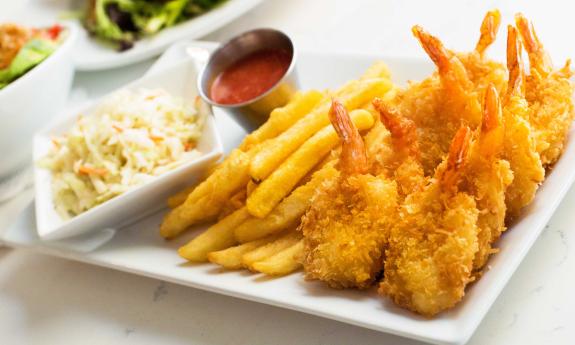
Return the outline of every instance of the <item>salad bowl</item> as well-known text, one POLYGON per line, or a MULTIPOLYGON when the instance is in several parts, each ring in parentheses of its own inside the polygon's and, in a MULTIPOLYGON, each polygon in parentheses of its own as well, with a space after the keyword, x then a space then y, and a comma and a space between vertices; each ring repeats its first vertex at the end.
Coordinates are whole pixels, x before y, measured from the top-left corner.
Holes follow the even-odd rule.
POLYGON ((32 147, 29 139, 37 131, 46 125, 66 104, 73 78, 74 69, 73 58, 75 42, 78 34, 77 29, 72 26, 64 26, 64 36, 63 40, 54 52, 33 68, 0 90, 0 155, 1 159, 0 170, 0 181, 12 175, 31 161, 31 155, 32 147))

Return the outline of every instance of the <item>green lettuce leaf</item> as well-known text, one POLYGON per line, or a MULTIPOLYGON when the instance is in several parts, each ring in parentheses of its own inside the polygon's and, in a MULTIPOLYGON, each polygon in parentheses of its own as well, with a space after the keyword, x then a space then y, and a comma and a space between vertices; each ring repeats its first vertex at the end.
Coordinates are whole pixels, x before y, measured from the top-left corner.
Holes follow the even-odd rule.
POLYGON ((154 34, 163 29, 174 25, 182 21, 207 11, 224 1, 222 0, 91 0, 84 22, 88 30, 97 36, 106 40, 120 43, 121 50, 130 48, 138 37, 154 34))
POLYGON ((136 9, 133 15, 134 24, 139 28, 141 32, 147 35, 156 33, 163 28, 173 26, 180 18, 189 0, 172 0, 164 3, 158 2, 143 2, 139 1, 136 9))
POLYGON ((0 70, 0 89, 8 85, 8 84, 21 76, 44 60, 56 50, 58 43, 51 40, 35 38, 25 44, 14 58, 8 67, 0 70))
POLYGON ((88 29, 97 36, 106 39, 114 41, 119 41, 132 42, 135 38, 133 32, 123 30, 118 23, 114 21, 108 16, 107 7, 111 5, 115 5, 124 12, 130 13, 134 5, 132 0, 95 0, 93 3, 92 14, 87 17, 91 19, 87 23, 88 29))

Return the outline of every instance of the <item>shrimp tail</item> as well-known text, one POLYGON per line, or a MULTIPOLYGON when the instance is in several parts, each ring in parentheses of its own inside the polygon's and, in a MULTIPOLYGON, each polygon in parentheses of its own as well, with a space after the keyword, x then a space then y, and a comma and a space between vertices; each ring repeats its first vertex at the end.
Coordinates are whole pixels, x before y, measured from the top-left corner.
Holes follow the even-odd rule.
POLYGON ((436 37, 428 33, 419 26, 415 25, 412 29, 414 36, 419 40, 420 44, 437 67, 442 82, 446 88, 451 93, 452 97, 463 100, 468 93, 468 90, 472 89, 473 85, 463 64, 457 56, 444 47, 443 43, 436 37))
POLYGON ((571 78, 573 75, 574 74, 572 70, 571 72, 571 59, 567 59, 564 65, 559 71, 565 78, 571 78))
POLYGON ((522 13, 517 13, 515 17, 516 26, 520 34, 529 58, 530 64, 530 68, 542 75, 546 75, 552 72, 552 63, 550 58, 538 37, 532 24, 526 18, 522 13))
POLYGON ((442 42, 436 37, 432 35, 427 32, 419 25, 412 26, 412 31, 413 35, 417 38, 420 44, 427 54, 432 60, 439 70, 440 74, 444 74, 449 70, 451 54, 444 46, 442 42))
POLYGON ((390 107, 380 98, 375 98, 372 103, 375 108, 379 113, 382 122, 389 131, 395 146, 402 150, 406 150, 409 156, 419 159, 420 153, 417 137, 417 129, 415 123, 411 120, 399 114, 397 110, 390 107))
POLYGON ((456 133, 451 143, 447 160, 447 164, 444 171, 440 176, 440 184, 443 189, 447 191, 457 191, 457 187, 462 176, 463 170, 468 160, 468 155, 471 144, 472 136, 472 132, 468 126, 462 126, 456 133))
POLYGON ((502 115, 502 110, 497 90, 493 84, 489 84, 486 90, 484 99, 483 116, 479 141, 481 157, 492 157, 498 155, 503 150, 504 134, 502 115))
POLYGON ((358 130, 353 123, 346 108, 340 101, 333 99, 329 114, 329 118, 334 129, 338 135, 342 142, 342 148, 339 163, 339 167, 343 173, 350 175, 357 174, 365 174, 368 170, 368 162, 366 150, 364 142, 358 130))
POLYGON ((500 25, 501 19, 501 15, 498 9, 487 12, 483 20, 480 30, 480 37, 476 45, 475 50, 482 56, 487 48, 495 41, 498 30, 500 25))
POLYGON ((525 92, 524 71, 522 57, 522 46, 518 36, 517 29, 511 25, 508 26, 507 47, 507 67, 509 72, 509 76, 507 93, 507 97, 514 96, 524 96, 525 92))

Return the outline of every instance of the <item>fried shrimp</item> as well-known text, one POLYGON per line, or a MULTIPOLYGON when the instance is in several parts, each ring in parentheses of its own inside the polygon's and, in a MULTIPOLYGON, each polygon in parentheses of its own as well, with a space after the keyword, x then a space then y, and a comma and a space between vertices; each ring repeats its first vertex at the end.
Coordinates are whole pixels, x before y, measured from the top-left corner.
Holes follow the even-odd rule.
POLYGON ((368 174, 369 167, 364 142, 349 117, 348 113, 341 103, 334 101, 329 114, 332 124, 342 141, 341 155, 337 164, 335 178, 324 182, 312 199, 311 206, 302 219, 300 228, 304 236, 304 249, 303 265, 307 279, 323 280, 333 288, 367 288, 372 284, 383 267, 384 244, 387 237, 387 229, 393 221, 397 204, 397 188, 396 183, 386 178, 368 174))
POLYGON ((516 14, 516 25, 528 55, 530 64, 530 74, 526 80, 526 97, 530 110, 529 121, 534 131, 535 145, 544 166, 548 167, 555 163, 563 151, 567 134, 574 117, 574 108, 572 98, 574 89, 573 84, 569 79, 573 74, 570 69, 570 59, 560 70, 554 70, 550 58, 536 34, 532 24, 521 14, 516 14))
POLYGON ((501 107, 497 91, 492 84, 486 90, 483 107, 483 118, 481 126, 477 130, 477 139, 471 146, 467 165, 463 171, 464 172, 460 189, 474 196, 479 213, 477 223, 479 229, 478 238, 478 251, 475 257, 473 266, 476 273, 482 269, 490 255, 495 251, 491 247, 505 229, 505 222, 506 210, 505 195, 507 188, 513 180, 513 174, 508 161, 502 159, 504 147, 504 130, 501 107))
POLYGON ((503 117, 505 132, 504 151, 503 156, 510 164, 514 177, 506 192, 505 198, 507 210, 507 218, 512 219, 519 215, 521 209, 530 203, 534 197, 539 185, 545 177, 545 173, 538 151, 537 153, 533 135, 533 131, 529 122, 530 112, 525 96, 525 78, 521 56, 522 47, 515 28, 511 24, 508 28, 507 49, 507 64, 509 72, 508 85, 503 110, 503 117))
POLYGON ((471 129, 464 125, 456 134, 451 144, 447 159, 441 163, 433 177, 428 178, 429 182, 424 188, 409 195, 400 208, 400 217, 391 229, 385 258, 384 278, 380 284, 379 293, 389 297, 399 305, 423 315, 432 316, 455 305, 464 295, 466 285, 474 279, 472 274, 473 262, 478 249, 478 237, 479 229, 476 225, 479 213, 473 196, 458 190, 458 185, 463 178, 462 174, 467 164, 472 137, 471 129))
POLYGON ((530 69, 532 73, 535 72, 541 76, 545 76, 551 73, 553 69, 553 66, 550 58, 535 32, 533 25, 519 12, 515 17, 516 26, 520 34, 526 50, 528 54, 530 63, 530 69))
POLYGON ((493 10, 486 13, 480 29, 480 35, 474 51, 456 54, 465 67, 470 79, 481 95, 489 84, 493 84, 500 93, 505 90, 507 73, 504 65, 486 57, 486 51, 495 41, 501 20, 500 12, 497 10, 493 10))
POLYGON ((445 48, 439 39, 426 32, 419 26, 415 26, 412 30, 415 36, 437 67, 437 72, 420 82, 410 84, 406 89, 398 90, 396 96, 388 102, 388 106, 414 123, 416 128, 418 145, 421 153, 421 162, 426 176, 433 175, 436 167, 448 152, 451 139, 462 123, 474 128, 481 122, 481 107, 476 89, 467 72, 465 67, 456 55, 445 48))
POLYGON ((419 147, 417 133, 417 129, 414 122, 394 109, 387 106, 383 100, 377 98, 373 100, 373 105, 380 115, 381 122, 386 128, 390 134, 391 143, 385 143, 391 148, 392 154, 388 155, 382 159, 381 155, 369 156, 372 160, 372 168, 377 174, 384 173, 389 177, 394 179, 398 184, 399 194, 403 197, 413 192, 425 183, 423 168, 421 164, 421 153, 419 147))
POLYGON ((444 47, 443 43, 436 37, 426 32, 419 26, 414 26, 412 29, 413 34, 419 41, 422 47, 438 68, 438 75, 441 80, 444 94, 443 101, 443 111, 448 111, 453 114, 457 114, 465 121, 473 126, 479 124, 481 117, 481 109, 473 82, 470 78, 465 67, 459 58, 444 47))
POLYGON ((499 10, 493 10, 487 12, 483 20, 480 30, 480 37, 476 45, 475 50, 482 58, 484 53, 489 46, 495 41, 497 32, 499 28, 501 20, 501 16, 499 10))

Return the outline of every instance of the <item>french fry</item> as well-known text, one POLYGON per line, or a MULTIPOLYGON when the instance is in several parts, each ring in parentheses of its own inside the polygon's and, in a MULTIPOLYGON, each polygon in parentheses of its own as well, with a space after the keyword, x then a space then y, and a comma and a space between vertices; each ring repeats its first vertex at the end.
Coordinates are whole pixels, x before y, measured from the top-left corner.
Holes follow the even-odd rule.
POLYGON ((295 227, 299 224, 301 217, 309 206, 312 198, 318 188, 324 181, 329 180, 338 175, 337 170, 333 168, 333 164, 328 163, 313 174, 310 181, 296 189, 279 203, 266 217, 262 218, 251 216, 244 222, 235 229, 235 235, 238 242, 243 243, 263 238, 269 235, 278 233, 286 229, 295 227))
POLYGON ((215 180, 219 179, 223 175, 231 170, 242 167, 245 162, 249 163, 248 153, 241 151, 243 150, 235 149, 216 167, 212 174, 205 180, 197 186, 189 196, 186 201, 196 201, 204 197, 210 193, 215 188, 214 183, 210 181, 210 179, 215 180))
MULTIPOLYGON (((207 198, 215 190, 214 185, 210 180, 217 179, 218 176, 226 173, 233 169, 238 161, 238 156, 242 155, 241 151, 258 151, 254 149, 255 145, 277 135, 286 129, 312 109, 324 96, 321 92, 313 90, 302 94, 300 94, 284 107, 276 109, 272 112, 268 121, 244 140, 239 150, 235 150, 221 163, 217 166, 209 177, 204 182, 197 186, 189 187, 173 196, 168 199, 168 206, 171 208, 176 208, 188 200, 188 204, 197 203, 212 199, 222 199, 215 195, 214 198, 207 198)), ((218 212, 216 207, 210 207, 211 212, 207 212, 197 220, 190 216, 190 225, 203 221, 212 219, 218 212)), ((166 235, 167 239, 176 235, 166 235)), ((241 174, 241 168, 236 171, 241 174)), ((170 232, 164 229, 165 234, 170 232)), ((238 179, 243 176, 236 176, 238 179)))
POLYGON ((391 73, 389 69, 386 64, 382 61, 377 61, 371 65, 364 73, 360 78, 359 80, 367 80, 377 78, 383 78, 390 79, 391 77, 391 73))
POLYGON ((241 208, 245 206, 245 202, 247 197, 246 192, 246 188, 240 188, 240 190, 235 193, 228 199, 223 202, 223 206, 218 215, 218 220, 223 218, 241 208))
POLYGON ((227 269, 239 269, 243 268, 242 259, 243 255, 271 242, 277 239, 279 237, 276 235, 271 236, 232 247, 223 250, 211 252, 208 255, 208 260, 213 263, 217 264, 227 269))
MULTIPOLYGON (((251 193, 247 200, 246 204, 249 211, 252 215, 262 218, 269 214, 280 202, 283 198, 289 194, 301 179, 335 147, 339 144, 340 140, 337 134, 331 125, 328 125, 318 132, 300 147, 251 193)), ((374 123, 374 118, 368 111, 361 109, 351 111, 350 116, 354 124, 360 130, 370 129, 374 123)))
MULTIPOLYGON (((186 188, 169 197, 167 201, 168 206, 173 209, 180 205, 184 203, 187 198, 198 186, 198 184, 195 185, 186 187, 186 188)), ((206 179, 222 166, 229 160, 226 159, 221 162, 213 165, 208 168, 203 176, 202 181, 206 179)))
POLYGON ((234 150, 226 161, 228 162, 220 167, 194 190, 187 198, 185 202, 169 212, 165 217, 160 227, 160 234, 165 238, 172 238, 184 231, 190 226, 203 221, 214 220, 222 208, 226 200, 235 192, 246 185, 249 180, 248 170, 251 154, 238 150, 234 150))
POLYGON ((291 101, 284 107, 274 109, 270 114, 269 118, 266 122, 253 132, 248 135, 241 143, 240 148, 245 151, 253 146, 266 140, 275 137, 293 125, 298 120, 311 111, 325 96, 322 92, 316 90, 312 90, 304 93, 296 93, 291 101))
POLYGON ((256 262, 252 264, 252 269, 265 274, 275 276, 283 276, 298 270, 302 265, 300 259, 301 255, 303 254, 304 248, 303 240, 299 240, 297 243, 264 260, 256 262))
POLYGON ((224 249, 236 244, 234 233, 234 228, 246 220, 249 215, 245 207, 236 211, 215 224, 183 246, 179 248, 178 252, 180 256, 190 261, 199 262, 207 261, 208 257, 208 253, 224 249))
POLYGON ((189 186, 168 198, 167 203, 169 207, 173 209, 180 205, 184 203, 188 196, 194 189, 197 186, 189 186))
POLYGON ((256 262, 264 260, 289 247, 297 243, 302 237, 301 233, 294 230, 288 233, 269 243, 257 248, 254 250, 243 255, 242 260, 243 265, 252 271, 253 269, 252 265, 256 262))
POLYGON ((246 188, 246 195, 249 196, 257 187, 259 185, 252 180, 250 180, 247 185, 246 188))
MULTIPOLYGON (((309 138, 324 127, 329 124, 328 114, 331 104, 328 102, 320 105, 307 115, 301 119, 288 129, 275 138, 269 140, 270 144, 265 147, 252 159, 249 172, 252 178, 257 181, 262 181, 267 177, 288 157, 309 138)), ((362 82, 354 82, 346 84, 336 95, 348 110, 352 110, 358 108, 378 95, 383 94, 393 86, 388 79, 380 78, 366 80, 362 82)))
MULTIPOLYGON (((222 202, 235 192, 234 187, 241 188, 247 183, 247 177, 243 173, 244 163, 250 164, 251 157, 259 158, 258 150, 273 151, 274 143, 263 143, 268 139, 273 138, 287 129, 304 117, 308 117, 308 112, 313 108, 323 108, 327 113, 330 103, 320 91, 310 91, 295 97, 285 106, 272 111, 270 118, 263 126, 245 139, 239 149, 235 150, 221 163, 215 167, 207 179, 195 187, 190 187, 171 197, 168 201, 168 205, 174 210, 167 215, 161 227, 160 234, 166 238, 171 238, 182 232, 188 227, 194 224, 215 219, 223 207, 222 202), (237 172, 231 178, 231 182, 227 188, 219 188, 217 182, 224 180, 233 171, 237 172), (250 160, 240 156, 250 154, 250 160), (199 205, 205 205, 201 209, 199 205)), ((389 76, 384 65, 376 63, 363 75, 362 80, 372 79, 376 76, 389 76)), ((342 97, 356 89, 359 85, 359 81, 350 81, 334 94, 338 97, 342 97)), ((381 91, 376 93, 384 94, 389 87, 381 87, 381 91)), ((297 148, 308 138, 304 138, 302 142, 296 145, 292 150, 297 148)), ((292 152, 288 152, 286 156, 281 159, 276 163, 280 163, 292 152)), ((313 131, 307 134, 312 135, 313 131)))

